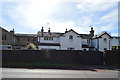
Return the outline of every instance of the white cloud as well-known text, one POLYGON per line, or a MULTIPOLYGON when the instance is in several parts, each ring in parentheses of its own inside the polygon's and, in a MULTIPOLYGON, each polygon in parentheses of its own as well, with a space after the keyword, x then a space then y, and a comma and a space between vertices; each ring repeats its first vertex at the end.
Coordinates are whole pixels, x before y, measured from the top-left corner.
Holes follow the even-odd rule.
POLYGON ((104 31, 107 31, 109 33, 113 33, 111 32, 117 30, 117 27, 113 24, 106 24, 108 25, 104 25, 95 27, 95 32, 98 34, 104 31))
POLYGON ((118 33, 111 33, 111 36, 118 36, 118 33))
MULTIPOLYGON (((56 32, 65 32, 65 31, 67 27, 67 31, 68 30, 72 29, 78 33, 85 34, 89 34, 90 28, 89 26, 82 27, 80 26, 78 27, 76 26, 74 21, 70 21, 68 22, 56 23, 52 23, 53 26, 51 27, 51 31, 56 32)), ((47 30, 48 30, 48 29, 47 28, 47 30)))
POLYGON ((106 25, 104 26, 99 28, 100 31, 109 31, 113 30, 113 27, 115 27, 110 25, 106 25))
POLYGON ((100 11, 104 11, 113 7, 117 4, 116 2, 112 2, 100 0, 89 0, 91 1, 87 0, 83 0, 85 1, 79 2, 79 4, 77 6, 78 9, 80 9, 80 11, 85 12, 89 12, 100 11))
MULTIPOLYGON (((49 27, 51 27, 51 31, 56 32, 64 32, 67 27, 68 31, 70 29, 74 29, 76 32, 81 33, 89 33, 90 27, 88 26, 93 25, 93 28, 95 23, 100 22, 97 24, 102 24, 103 22, 107 23, 113 20, 115 21, 116 17, 115 16, 117 13, 117 9, 111 12, 111 13, 104 16, 99 20, 94 22, 93 18, 95 18, 97 14, 94 14, 94 11, 101 11, 101 12, 111 8, 115 6, 116 2, 115 4, 111 2, 112 3, 108 3, 108 1, 103 1, 103 0, 100 2, 96 0, 95 1, 91 0, 90 1, 88 0, 80 1, 79 4, 75 5, 77 6, 77 10, 80 10, 80 15, 83 12, 85 12, 89 14, 87 15, 80 16, 80 18, 76 17, 77 18, 73 20, 66 19, 62 21, 61 21, 58 19, 53 19, 52 17, 54 12, 58 12, 54 10, 56 10, 57 4, 61 4, 62 1, 60 0, 42 0, 44 1, 38 0, 28 0, 27 4, 25 1, 23 4, 22 4, 15 6, 14 10, 13 8, 12 8, 7 12, 9 16, 13 17, 12 18, 16 23, 17 24, 23 27, 28 27, 36 30, 40 30, 43 25, 44 28, 46 32, 48 29, 47 22, 51 23, 50 24, 49 27), (79 26, 76 26, 76 19, 80 19, 79 20, 79 26)), ((111 30, 113 30, 110 28, 114 27, 110 25, 113 23, 108 23, 111 24, 100 28, 95 28, 96 31, 111 30)), ((63 15, 65 16, 68 14, 63 15)), ((69 7, 70 6, 66 7, 69 8, 69 7)), ((62 8, 65 6, 61 7, 62 8)), ((72 14, 71 12, 70 14, 72 14)), ((57 16, 59 16, 58 14, 57 16)), ((96 25, 95 27, 97 27, 96 25)))
POLYGON ((104 16, 100 18, 100 21, 105 23, 109 23, 118 22, 118 9, 115 9, 112 11, 108 14, 107 14, 104 16))
MULTIPOLYGON (((84 2, 118 2, 120 0, 84 0, 84 2)), ((65 2, 83 2, 83 0, 62 0, 65 2)))
POLYGON ((69 21, 69 22, 55 23, 51 24, 54 26, 52 28, 54 32, 65 32, 66 28, 69 30, 69 29, 73 29, 75 27, 75 23, 73 21, 69 21))
POLYGON ((89 26, 93 24, 93 19, 92 21, 93 15, 86 15, 88 16, 84 16, 80 18, 80 26, 83 27, 89 26))
POLYGON ((112 10, 110 13, 109 13, 99 18, 97 23, 94 23, 99 26, 96 26, 96 29, 97 33, 104 31, 113 32, 111 31, 116 31, 118 28, 117 21, 118 23, 118 17, 117 19, 118 14, 117 9, 112 10))
POLYGON ((54 20, 51 18, 51 14, 54 13, 54 9, 57 4, 61 2, 57 1, 59 2, 56 1, 55 3, 55 1, 46 3, 46 1, 47 1, 49 0, 41 1, 43 2, 37 1, 35 0, 34 2, 33 0, 29 3, 23 3, 22 5, 18 6, 13 10, 11 11, 10 9, 8 13, 10 13, 9 15, 15 20, 13 21, 17 21, 15 22, 21 26, 26 27, 28 27, 36 30, 40 30, 43 25, 44 28, 46 32, 48 29, 47 22, 51 23, 49 25, 50 28, 51 26, 51 31, 56 32, 63 32, 67 29, 66 28, 69 30, 70 29, 74 29, 76 32, 85 33, 87 32, 91 23, 91 18, 90 18, 91 16, 82 17, 81 21, 82 20, 80 23, 82 24, 78 27, 76 26, 75 21, 70 21, 70 20, 63 22, 65 21, 59 22, 59 18, 58 20, 54 20), (87 29, 84 29, 85 28, 87 29))
POLYGON ((50 16, 54 11, 55 6, 59 3, 61 2, 58 0, 50 0, 52 1, 48 0, 43 0, 45 1, 37 0, 30 0, 29 2, 21 4, 22 5, 15 6, 17 7, 13 9, 8 11, 9 14, 7 15, 10 15, 15 22, 21 26, 29 27, 35 29, 40 29, 41 26, 46 26, 47 22, 52 21, 50 22, 54 21, 50 18, 50 16))

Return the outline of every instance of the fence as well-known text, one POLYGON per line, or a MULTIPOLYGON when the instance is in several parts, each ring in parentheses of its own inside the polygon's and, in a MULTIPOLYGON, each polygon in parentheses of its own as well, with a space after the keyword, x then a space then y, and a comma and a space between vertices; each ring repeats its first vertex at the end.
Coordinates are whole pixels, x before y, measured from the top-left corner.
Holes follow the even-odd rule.
POLYGON ((105 64, 108 65, 118 65, 118 67, 120 63, 119 59, 120 55, 120 50, 115 50, 111 51, 105 51, 105 64))
MULTIPOLYGON (((9 65, 10 66, 14 65, 15 66, 14 64, 22 64, 18 66, 23 67, 31 67, 29 66, 37 67, 41 67, 40 64, 62 64, 60 65, 65 64, 77 64, 81 65, 79 64, 83 65, 81 64, 88 65, 103 65, 103 53, 98 51, 87 51, 71 50, 3 50, 2 53, 2 59, 3 67, 5 67, 9 65), (32 65, 29 64, 34 64, 34 66, 32 65), (25 65, 27 66, 22 66, 25 65)), ((45 65, 44 67, 46 67, 45 65)))

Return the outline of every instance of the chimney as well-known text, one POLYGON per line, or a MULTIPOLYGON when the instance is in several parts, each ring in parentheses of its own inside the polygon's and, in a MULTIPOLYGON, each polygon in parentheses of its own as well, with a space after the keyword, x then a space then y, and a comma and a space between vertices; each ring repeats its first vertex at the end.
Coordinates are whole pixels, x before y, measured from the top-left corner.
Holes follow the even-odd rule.
POLYGON ((65 32, 66 34, 67 31, 67 27, 65 32))
POLYGON ((43 34, 44 30, 42 26, 41 33, 42 38, 43 36, 43 34))
POLYGON ((94 31, 92 25, 91 27, 90 36, 91 34, 93 38, 94 35, 94 31))
POLYGON ((51 34, 50 28, 49 27, 48 33, 51 34))
POLYGON ((10 33, 14 34, 15 30, 14 32, 14 27, 13 30, 10 30, 10 33))

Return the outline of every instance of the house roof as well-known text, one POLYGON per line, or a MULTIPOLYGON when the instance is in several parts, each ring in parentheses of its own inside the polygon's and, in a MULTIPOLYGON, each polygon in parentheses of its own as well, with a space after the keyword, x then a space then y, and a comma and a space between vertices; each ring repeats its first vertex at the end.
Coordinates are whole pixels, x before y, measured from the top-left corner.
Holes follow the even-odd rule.
MULTIPOLYGON (((88 39, 92 38, 92 35, 88 34, 80 34, 76 32, 72 29, 70 29, 70 30, 64 33, 53 32, 52 31, 50 35, 48 32, 43 32, 43 35, 46 36, 59 37, 71 31, 72 31, 84 39, 88 39)), ((38 31, 38 36, 42 36, 42 32, 38 31)))
POLYGON ((120 39, 120 37, 113 36, 115 37, 112 38, 115 38, 120 39))
POLYGON ((78 34, 84 39, 91 39, 92 37, 92 35, 88 34, 78 34))
POLYGON ((37 34, 15 34, 13 35, 17 36, 21 37, 19 36, 24 37, 22 36, 27 37, 37 37, 37 34))
POLYGON ((113 38, 111 35, 106 32, 102 32, 102 33, 94 36, 93 39, 100 38, 105 34, 106 34, 111 38, 113 38))
POLYGON ((76 32, 72 29, 70 29, 70 30, 60 35, 61 36, 71 31, 72 31, 84 39, 88 39, 92 38, 92 35, 88 34, 80 34, 76 32))
MULTIPOLYGON (((62 34, 64 33, 52 32, 50 34, 47 32, 43 32, 43 35, 46 36, 57 37, 61 35, 62 34)), ((38 34, 38 36, 42 36, 42 32, 38 32, 37 36, 38 34)))
POLYGON ((11 33, 5 29, 4 28, 0 26, 0 29, 5 31, 6 32, 11 33))
POLYGON ((78 35, 80 35, 72 29, 69 29, 71 30, 67 31, 64 33, 59 36, 61 36, 71 31, 72 31, 78 35))

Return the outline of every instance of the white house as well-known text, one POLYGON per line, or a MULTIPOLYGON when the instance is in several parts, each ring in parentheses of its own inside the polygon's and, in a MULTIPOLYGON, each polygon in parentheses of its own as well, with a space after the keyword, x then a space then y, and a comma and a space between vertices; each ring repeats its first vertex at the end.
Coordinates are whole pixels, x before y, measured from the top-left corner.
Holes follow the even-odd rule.
MULTIPOLYGON (((97 50, 99 51, 112 50, 113 41, 115 46, 117 44, 118 46, 118 42, 116 42, 112 36, 106 32, 101 32, 103 33, 94 36, 94 31, 92 27, 91 28, 90 33, 88 34, 80 34, 71 29, 72 30, 67 31, 66 29, 65 33, 58 33, 52 32, 51 33, 50 28, 49 28, 48 32, 44 32, 43 26, 41 30, 42 31, 38 31, 38 43, 39 41, 38 49, 49 49, 64 50, 97 50)), ((118 41, 118 38, 117 39, 118 41)))
POLYGON ((0 35, 2 39, 0 41, 2 44, 0 46, 0 50, 3 49, 13 49, 11 48, 15 49, 22 46, 25 47, 26 47, 27 43, 31 42, 32 43, 39 47, 38 48, 39 50, 44 49, 48 49, 65 50, 97 50, 99 51, 112 50, 113 46, 116 49, 120 48, 120 37, 113 37, 109 34, 106 32, 102 32, 101 34, 95 35, 94 36, 94 31, 92 26, 91 29, 89 33, 87 34, 80 34, 76 32, 72 29, 71 28, 68 32, 67 29, 64 33, 52 32, 51 33, 50 27, 48 31, 49 32, 44 32, 43 26, 40 32, 39 30, 37 34, 16 34, 15 35, 14 30, 9 32, 9 31, 6 30, 1 27, 0 30, 2 30, 2 34, 0 34, 0 35))
POLYGON ((38 40, 39 44, 38 49, 49 49, 64 50, 86 50, 84 49, 89 50, 89 49, 94 47, 91 46, 91 41, 93 34, 92 36, 92 32, 94 35, 94 31, 92 27, 90 33, 91 34, 80 34, 71 29, 72 30, 67 31, 66 29, 65 33, 58 33, 52 32, 51 33, 50 28, 49 28, 48 32, 44 32, 43 26, 41 30, 42 31, 38 31, 38 40))
POLYGON ((92 44, 95 48, 97 50, 101 51, 108 50, 112 50, 112 44, 111 43, 112 39, 111 35, 106 32, 102 32, 101 34, 95 35, 92 39, 92 44))
POLYGON ((63 34, 59 36, 60 44, 62 50, 81 50, 82 49, 81 45, 82 47, 82 37, 77 33, 73 30, 72 29, 63 34))

